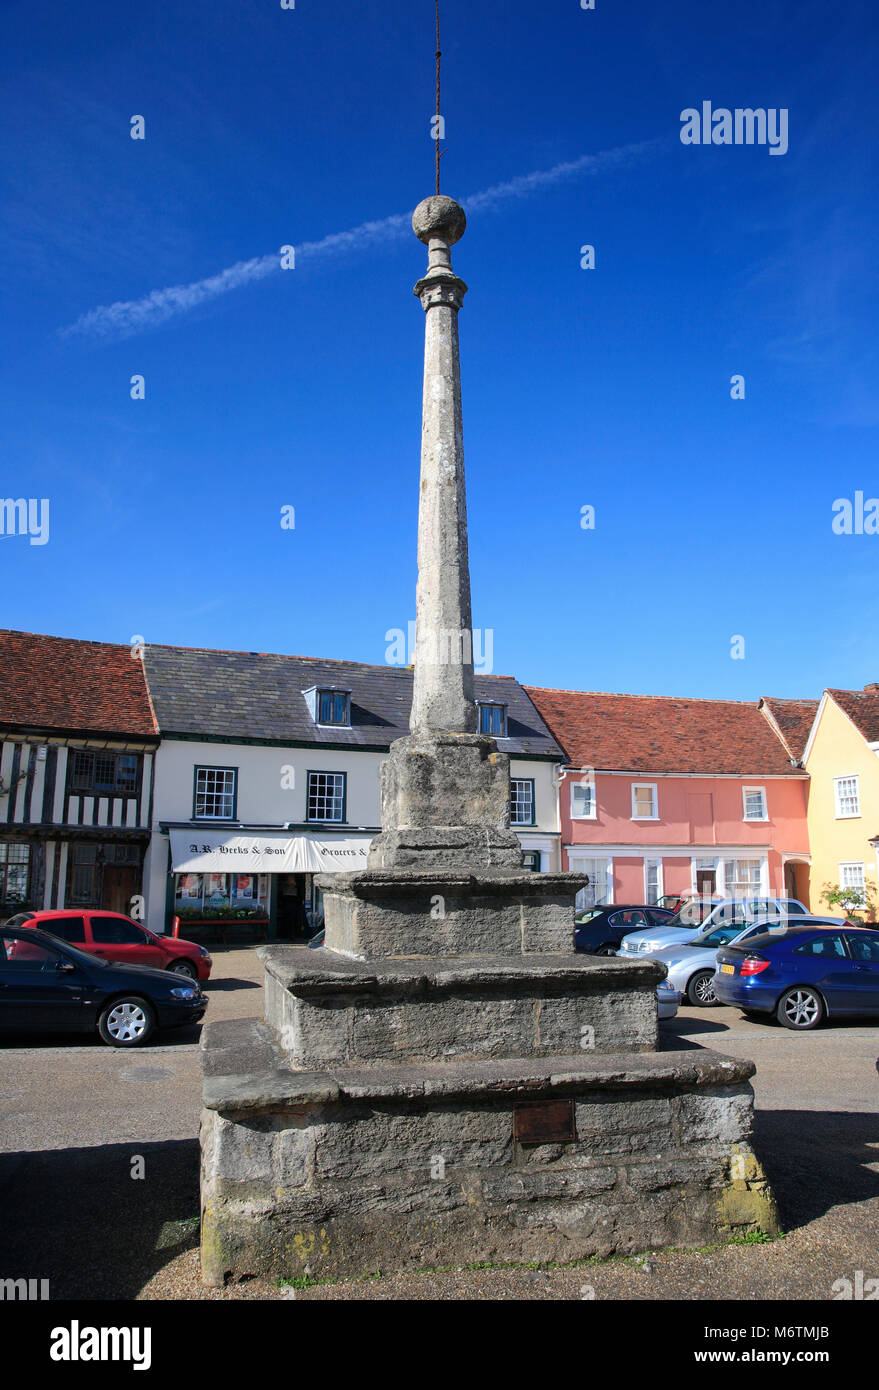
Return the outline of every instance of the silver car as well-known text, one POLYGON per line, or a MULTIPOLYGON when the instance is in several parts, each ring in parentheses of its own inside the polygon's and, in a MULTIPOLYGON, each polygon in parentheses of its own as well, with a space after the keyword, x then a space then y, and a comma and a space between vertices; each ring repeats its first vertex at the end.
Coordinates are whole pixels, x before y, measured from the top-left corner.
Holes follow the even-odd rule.
POLYGON ((670 1019, 676 1017, 681 1000, 680 994, 666 979, 660 982, 656 989, 658 1008, 658 1019, 663 1020, 670 1019))
POLYGON ((792 914, 808 916, 808 911, 802 903, 792 898, 761 898, 727 899, 718 901, 704 920, 694 920, 698 915, 698 904, 689 903, 665 926, 640 929, 624 936, 616 954, 625 958, 647 955, 653 957, 658 951, 670 946, 692 941, 715 927, 726 926, 736 927, 736 935, 753 922, 775 919, 775 923, 788 920, 792 914))
POLYGON ((782 925, 776 916, 749 924, 743 931, 739 925, 714 927, 689 942, 674 944, 652 953, 650 958, 664 964, 668 970, 667 980, 689 1004, 705 1007, 719 1003, 714 991, 714 978, 716 971, 716 952, 719 947, 734 943, 739 944, 758 934, 782 930, 789 926, 842 925, 845 919, 803 915, 788 917, 782 925))

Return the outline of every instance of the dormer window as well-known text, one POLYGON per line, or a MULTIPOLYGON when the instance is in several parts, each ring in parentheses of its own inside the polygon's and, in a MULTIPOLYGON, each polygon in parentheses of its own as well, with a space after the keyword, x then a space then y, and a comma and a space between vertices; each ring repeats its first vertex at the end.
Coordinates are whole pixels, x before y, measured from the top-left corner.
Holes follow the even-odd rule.
POLYGON ((351 690, 334 687, 313 687, 303 692, 308 705, 311 716, 315 724, 320 726, 351 727, 351 690))
POLYGON ((478 705, 479 713, 479 733, 503 738, 507 738, 507 706, 502 704, 480 704, 478 705))
POLYGON ((318 695, 318 723, 326 725, 333 725, 350 726, 350 695, 348 691, 330 690, 319 690, 318 695))

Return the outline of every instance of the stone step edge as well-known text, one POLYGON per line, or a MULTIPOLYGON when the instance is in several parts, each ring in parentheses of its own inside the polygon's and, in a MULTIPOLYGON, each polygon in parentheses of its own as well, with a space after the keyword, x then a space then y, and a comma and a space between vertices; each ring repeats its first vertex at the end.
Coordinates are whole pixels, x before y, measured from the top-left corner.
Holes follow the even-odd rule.
POLYGON ((575 893, 584 883, 584 875, 571 872, 534 873, 530 871, 488 869, 481 871, 397 868, 393 869, 369 869, 331 874, 323 873, 315 875, 315 883, 326 893, 350 893, 363 898, 379 898, 397 894, 410 895, 415 889, 431 896, 438 890, 469 896, 502 895, 533 897, 553 896, 562 893, 575 893))
POLYGON ((582 1057, 556 1057, 524 1063, 522 1058, 467 1061, 465 1065, 409 1063, 299 1072, 277 1067, 259 1072, 206 1075, 203 1082, 204 1108, 228 1115, 316 1107, 346 1100, 357 1102, 467 1100, 487 1101, 502 1098, 514 1101, 539 1099, 559 1094, 638 1091, 676 1092, 741 1085, 755 1075, 755 1063, 704 1051, 697 1059, 687 1052, 654 1054, 602 1054, 601 1058, 584 1064, 582 1057))
POLYGON ((362 961, 332 953, 334 961, 328 968, 325 947, 304 960, 302 951, 291 947, 264 946, 257 950, 265 969, 288 993, 303 997, 346 994, 388 994, 413 996, 442 993, 474 992, 504 986, 541 986, 559 990, 569 986, 588 986, 590 990, 610 988, 625 990, 654 987, 666 974, 665 968, 646 958, 629 961, 598 957, 524 956, 512 962, 508 957, 446 957, 386 958, 362 961))

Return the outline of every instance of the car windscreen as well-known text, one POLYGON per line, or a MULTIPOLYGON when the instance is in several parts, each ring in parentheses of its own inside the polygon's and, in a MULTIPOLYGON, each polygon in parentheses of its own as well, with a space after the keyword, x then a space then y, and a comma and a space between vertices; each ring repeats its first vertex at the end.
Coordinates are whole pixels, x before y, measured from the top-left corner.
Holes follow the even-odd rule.
POLYGON ((3 925, 9 928, 13 928, 21 926, 32 920, 36 914, 30 912, 21 912, 6 920, 3 925))
POLYGON ((691 944, 695 946, 719 947, 733 941, 741 932, 742 928, 740 924, 733 924, 722 927, 716 927, 696 938, 691 944))
POLYGON ((731 948, 746 954, 754 951, 760 952, 792 936, 802 935, 803 929, 793 929, 786 927, 779 927, 778 929, 770 930, 754 935, 731 948))

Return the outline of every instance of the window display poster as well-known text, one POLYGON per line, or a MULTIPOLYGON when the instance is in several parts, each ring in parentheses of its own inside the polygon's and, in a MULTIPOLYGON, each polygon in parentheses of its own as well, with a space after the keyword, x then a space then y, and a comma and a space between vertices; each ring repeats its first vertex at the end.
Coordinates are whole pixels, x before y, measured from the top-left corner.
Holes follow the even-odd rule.
POLYGON ((201 874, 185 874, 178 876, 178 899, 187 900, 200 899, 201 895, 201 874))
POLYGON ((235 895, 237 899, 248 900, 252 900, 253 896, 253 877, 249 875, 237 875, 235 881, 235 895))
POLYGON ((224 905, 228 902, 227 879, 226 874, 207 874, 206 879, 205 901, 217 906, 224 905))

